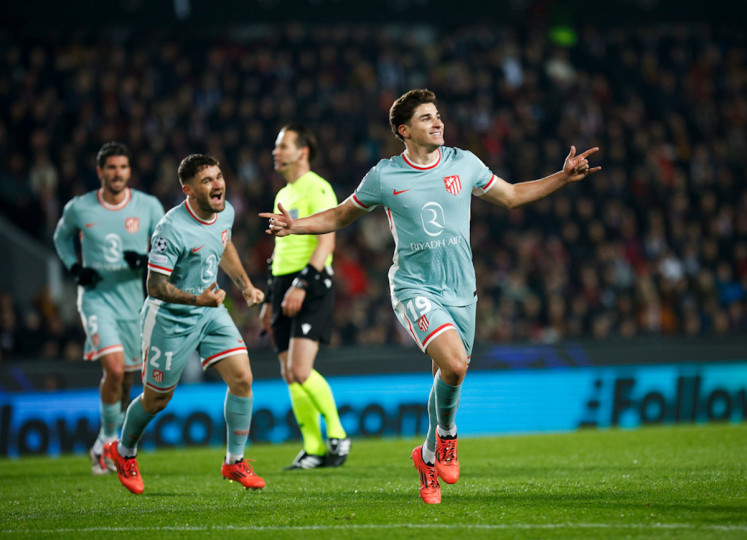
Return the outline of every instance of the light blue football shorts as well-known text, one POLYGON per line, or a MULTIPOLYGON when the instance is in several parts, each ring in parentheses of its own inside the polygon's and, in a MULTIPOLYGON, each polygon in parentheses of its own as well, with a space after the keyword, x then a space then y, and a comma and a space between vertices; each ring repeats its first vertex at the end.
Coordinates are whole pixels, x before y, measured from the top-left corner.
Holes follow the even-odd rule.
POLYGON ((84 360, 91 361, 97 360, 104 355, 119 351, 123 352, 125 359, 125 372, 140 371, 142 365, 141 354, 139 321, 135 319, 124 320, 118 319, 115 312, 109 306, 99 305, 95 307, 79 307, 79 312, 86 337, 84 348, 84 360))
POLYGON ((159 324, 156 313, 163 307, 147 301, 141 319, 143 338, 143 356, 144 360, 142 376, 143 384, 160 393, 169 392, 175 388, 186 365, 197 350, 203 370, 223 359, 238 354, 247 354, 246 346, 232 318, 224 307, 207 310, 188 333, 174 333, 167 324, 159 324))
POLYGON ((393 308, 399 321, 423 352, 426 352, 428 345, 438 336, 451 329, 456 330, 464 345, 468 361, 471 357, 474 342, 476 314, 476 303, 465 306, 445 306, 431 295, 421 294, 398 302, 393 308))

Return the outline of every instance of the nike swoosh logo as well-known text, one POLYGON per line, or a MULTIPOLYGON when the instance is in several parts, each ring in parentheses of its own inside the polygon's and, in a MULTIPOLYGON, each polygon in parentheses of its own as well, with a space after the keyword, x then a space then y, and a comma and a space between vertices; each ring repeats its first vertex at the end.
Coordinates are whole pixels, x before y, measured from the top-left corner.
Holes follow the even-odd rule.
POLYGON ((398 190, 393 190, 393 195, 396 195, 394 196, 401 194, 410 190, 411 189, 404 189, 406 190, 396 191, 398 190))
POLYGON ((243 340, 239 339, 241 340, 238 340, 239 343, 243 343, 243 340))
POLYGON ((93 222, 95 223, 85 223, 85 228, 90 228, 98 224, 96 223, 98 222, 93 222))
POLYGON ((204 244, 196 248, 192 248, 192 253, 195 253, 204 247, 204 244))

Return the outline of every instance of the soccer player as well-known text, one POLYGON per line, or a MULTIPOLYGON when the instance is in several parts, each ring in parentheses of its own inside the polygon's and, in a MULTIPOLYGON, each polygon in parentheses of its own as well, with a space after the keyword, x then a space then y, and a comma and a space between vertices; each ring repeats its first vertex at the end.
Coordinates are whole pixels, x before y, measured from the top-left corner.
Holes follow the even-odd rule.
POLYGON ((89 452, 94 476, 116 470, 103 445, 117 438, 130 397, 130 390, 135 372, 141 369, 139 313, 143 303, 142 275, 146 262, 150 236, 164 213, 161 203, 154 197, 127 187, 131 174, 130 150, 119 142, 108 142, 102 146, 97 155, 97 173, 102 185, 99 189, 74 198, 67 203, 55 230, 53 239, 58 255, 78 285, 78 308, 85 333, 84 360, 99 360, 104 374, 99 385, 101 426, 97 438, 89 452), (79 234, 82 262, 77 257, 74 240, 79 234))
POLYGON ((336 207, 298 220, 279 204, 280 213, 262 213, 269 221, 268 233, 281 238, 289 234, 326 234, 346 226, 380 205, 384 207, 395 243, 395 251, 389 275, 392 304, 397 318, 418 345, 432 360, 434 379, 428 401, 429 427, 425 442, 413 450, 411 457, 420 477, 420 497, 428 504, 438 504, 441 500, 439 477, 449 484, 458 481, 460 468, 457 456, 457 432, 455 416, 473 345, 476 319, 476 285, 470 245, 470 203, 473 194, 489 202, 511 209, 539 200, 569 183, 581 180, 602 167, 590 168, 587 157, 599 149, 594 147, 578 155, 572 145, 561 170, 542 179, 511 184, 496 176, 471 152, 444 146, 444 128, 433 93, 422 88, 406 92, 392 104, 389 116, 392 131, 405 144, 405 151, 400 155, 381 161, 368 172, 352 195, 336 207))
MULTIPOLYGON (((281 368, 281 375, 288 385, 292 408, 303 438, 303 448, 287 469, 310 469, 325 466, 340 466, 346 460, 351 444, 341 423, 331 388, 323 376, 313 368, 320 342, 329 343, 333 305, 332 254, 335 244, 334 232, 325 235, 276 238, 271 267, 272 276, 268 290, 268 298, 263 305, 260 318, 263 329, 272 333, 281 368), (320 416, 326 421, 327 445, 321 435, 320 416)), ((329 183, 309 168, 317 153, 316 138, 309 128, 291 123, 282 128, 277 137, 273 153, 274 167, 288 183, 275 197, 275 212, 280 201, 293 217, 304 217, 337 205, 337 199, 329 183)))
POLYGON ((251 369, 247 350, 241 335, 223 304, 226 292, 218 287, 216 280, 219 266, 231 278, 250 307, 263 301, 264 293, 253 286, 243 267, 231 238, 235 210, 225 198, 226 185, 218 161, 208 155, 195 154, 183 159, 178 168, 179 181, 186 196, 185 202, 170 210, 159 222, 153 235, 148 264, 147 290, 148 296, 141 312, 143 363, 143 393, 131 403, 127 410, 120 440, 107 444, 121 483, 134 494, 143 493, 144 486, 136 459, 137 446, 149 422, 169 403, 185 365, 197 350, 203 369, 214 367, 228 386, 223 407, 227 428, 227 452, 220 471, 224 478, 237 481, 246 488, 259 489, 266 484, 243 459, 250 428, 253 402, 251 369))

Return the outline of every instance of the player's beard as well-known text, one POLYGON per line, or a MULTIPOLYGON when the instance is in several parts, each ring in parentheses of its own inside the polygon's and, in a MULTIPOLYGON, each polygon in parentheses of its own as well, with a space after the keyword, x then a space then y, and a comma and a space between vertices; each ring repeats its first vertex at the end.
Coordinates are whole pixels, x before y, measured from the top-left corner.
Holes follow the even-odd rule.
POLYGON ((104 190, 115 196, 123 192, 127 187, 128 182, 125 178, 125 180, 120 181, 115 184, 115 180, 108 181, 103 183, 104 190))
POLYGON ((200 198, 197 199, 197 204, 200 209, 205 212, 212 213, 217 213, 222 212, 225 208, 225 192, 217 207, 215 205, 212 200, 210 196, 209 196, 204 199, 200 198))

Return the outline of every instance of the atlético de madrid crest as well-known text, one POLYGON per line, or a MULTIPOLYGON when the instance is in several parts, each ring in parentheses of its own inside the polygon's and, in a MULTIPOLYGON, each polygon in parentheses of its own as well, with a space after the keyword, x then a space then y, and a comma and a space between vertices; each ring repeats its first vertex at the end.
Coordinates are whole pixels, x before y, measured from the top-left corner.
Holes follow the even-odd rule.
POLYGON ((139 229, 139 218, 135 217, 127 217, 125 223, 125 227, 127 232, 131 234, 136 233, 139 229))
POLYGON ((454 175, 452 176, 448 176, 443 178, 446 190, 453 195, 457 195, 461 191, 462 185, 460 179, 458 175, 454 175))

